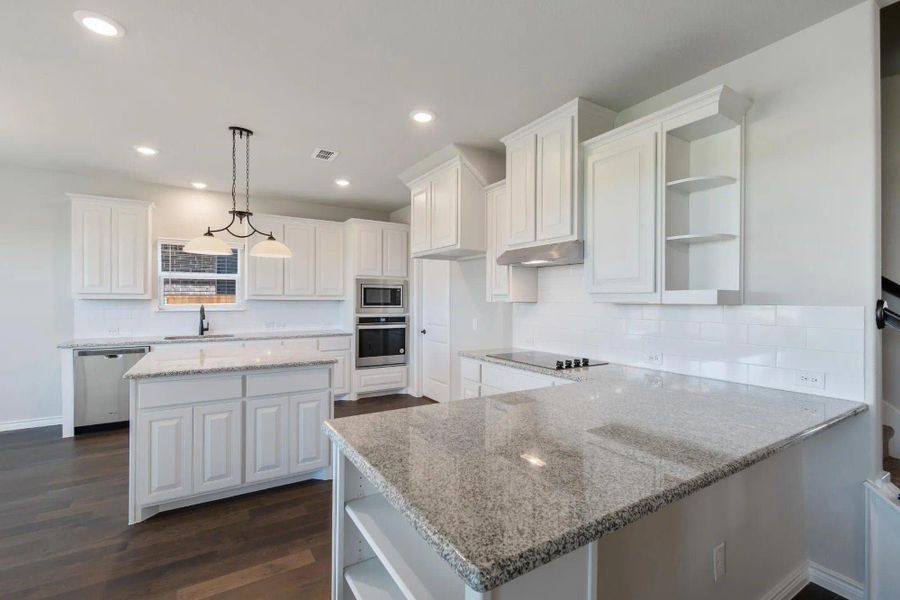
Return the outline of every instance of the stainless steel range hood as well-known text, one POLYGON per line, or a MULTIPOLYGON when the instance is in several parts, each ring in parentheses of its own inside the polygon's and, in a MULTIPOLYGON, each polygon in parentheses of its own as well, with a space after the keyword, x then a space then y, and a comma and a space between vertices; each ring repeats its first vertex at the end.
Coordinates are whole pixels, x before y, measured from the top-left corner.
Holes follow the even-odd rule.
POLYGON ((583 242, 579 240, 550 244, 534 247, 507 250, 497 258, 497 265, 510 265, 528 267, 537 267, 567 265, 572 264, 580 264, 584 262, 584 253, 583 242))

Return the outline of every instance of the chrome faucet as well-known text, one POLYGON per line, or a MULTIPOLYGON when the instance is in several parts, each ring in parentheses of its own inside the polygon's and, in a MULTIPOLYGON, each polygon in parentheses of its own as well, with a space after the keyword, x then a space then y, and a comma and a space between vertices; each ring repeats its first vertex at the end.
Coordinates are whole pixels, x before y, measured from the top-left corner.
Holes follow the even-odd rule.
POLYGON ((205 313, 205 308, 203 304, 200 307, 199 336, 203 336, 205 332, 209 331, 209 325, 206 320, 205 313))

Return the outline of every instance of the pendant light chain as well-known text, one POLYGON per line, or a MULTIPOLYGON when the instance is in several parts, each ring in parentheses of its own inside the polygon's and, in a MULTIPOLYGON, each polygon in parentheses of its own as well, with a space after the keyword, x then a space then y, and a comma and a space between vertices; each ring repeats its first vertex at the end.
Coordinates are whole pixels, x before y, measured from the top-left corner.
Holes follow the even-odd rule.
POLYGON ((232 185, 231 189, 232 203, 232 210, 236 211, 236 135, 236 131, 232 129, 232 185))
POLYGON ((248 134, 246 139, 245 170, 245 193, 246 211, 250 213, 249 202, 249 183, 250 171, 249 167, 250 163, 250 134, 248 134))

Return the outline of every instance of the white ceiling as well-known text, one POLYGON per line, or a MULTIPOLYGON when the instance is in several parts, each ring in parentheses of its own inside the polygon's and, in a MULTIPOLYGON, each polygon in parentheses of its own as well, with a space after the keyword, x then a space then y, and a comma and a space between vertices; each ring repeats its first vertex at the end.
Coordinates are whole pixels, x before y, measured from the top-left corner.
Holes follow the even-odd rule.
POLYGON ((393 210, 407 202, 406 189, 395 176, 449 141, 501 149, 497 138, 578 95, 619 110, 854 5, 858 0, 437 0, 342 0, 334 1, 158 0, 138 2, 107 0, 4 0, 0 18, 0 160, 84 172, 110 172, 181 187, 200 179, 219 191, 230 189, 230 137, 226 126, 236 123, 253 129, 252 193, 291 196, 346 206, 393 210), (71 14, 78 8, 112 16, 127 28, 123 39, 102 39, 77 25, 71 14), (439 117, 429 127, 416 126, 407 115, 419 106, 433 110, 439 117), (341 152, 334 163, 314 162, 309 156, 316 145, 341 152), (132 150, 135 143, 159 147, 159 156, 147 160, 132 150), (352 180, 348 188, 338 188, 332 181, 339 176, 352 180))

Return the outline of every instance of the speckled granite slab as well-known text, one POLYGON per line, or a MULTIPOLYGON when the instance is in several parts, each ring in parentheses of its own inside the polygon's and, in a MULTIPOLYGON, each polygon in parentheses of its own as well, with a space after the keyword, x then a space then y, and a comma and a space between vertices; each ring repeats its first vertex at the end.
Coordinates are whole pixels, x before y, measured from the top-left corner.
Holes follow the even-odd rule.
POLYGON ((115 347, 144 346, 195 343, 207 343, 262 340, 275 340, 309 338, 347 336, 353 335, 349 331, 330 329, 326 330, 314 330, 236 333, 227 337, 213 337, 209 335, 202 337, 191 336, 184 339, 166 339, 160 336, 105 338, 89 338, 72 340, 59 344, 56 348, 63 349, 73 349, 115 347))
POLYGON ((324 429, 344 454, 474 590, 490 590, 766 458, 784 448, 867 409, 866 404, 614 365, 588 370, 598 374, 586 382, 326 421, 324 429))
POLYGON ((335 357, 320 352, 279 347, 273 348, 234 348, 213 346, 206 348, 187 348, 178 351, 150 352, 142 358, 123 375, 125 379, 143 379, 270 369, 290 368, 332 364, 338 361, 335 357))

